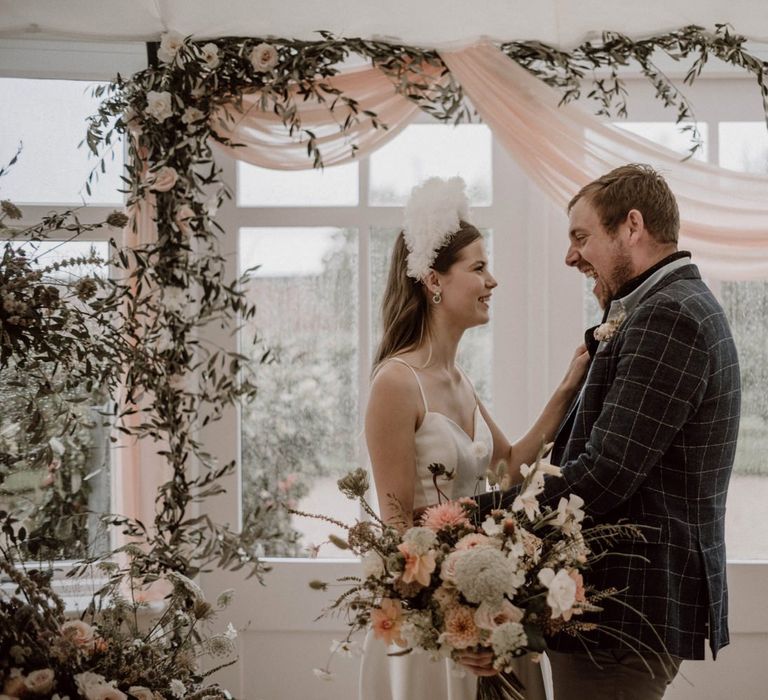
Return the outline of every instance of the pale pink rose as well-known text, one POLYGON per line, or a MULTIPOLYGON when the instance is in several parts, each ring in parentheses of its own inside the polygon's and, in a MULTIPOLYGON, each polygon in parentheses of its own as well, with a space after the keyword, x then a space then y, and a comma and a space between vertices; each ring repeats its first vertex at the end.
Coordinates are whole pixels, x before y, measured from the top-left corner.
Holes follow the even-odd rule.
POLYGON ((187 237, 191 231, 191 220, 197 215, 190 205, 183 205, 177 210, 175 220, 180 232, 187 237))
POLYGON ((207 43, 202 47, 201 51, 203 59, 210 69, 215 69, 220 64, 219 51, 218 46, 213 43, 207 43))
POLYGON ((95 631, 88 623, 80 620, 71 620, 64 623, 61 627, 61 635, 68 639, 76 646, 81 648, 92 647, 94 643, 95 631))
POLYGON ((173 115, 173 106, 171 93, 166 91, 147 91, 147 105, 145 112, 157 121, 162 123, 166 119, 173 115))
POLYGON ((475 612, 474 618, 475 622, 479 628, 490 631, 507 622, 520 622, 523 617, 523 611, 504 598, 500 606, 494 606, 483 603, 479 606, 475 612))
POLYGON ((480 546, 495 546, 495 543, 488 536, 478 533, 471 533, 463 537, 456 543, 455 548, 458 551, 465 551, 480 546))
POLYGON ((55 675, 53 670, 49 668, 45 668, 30 672, 25 679, 25 685, 28 690, 35 694, 45 694, 50 693, 54 686, 55 675))
POLYGON ((127 695, 118 689, 108 684, 97 684, 87 688, 85 695, 87 700, 128 700, 127 695))
POLYGON ((154 700, 154 693, 150 689, 143 686, 131 686, 128 690, 128 694, 132 696, 138 700, 154 700))
POLYGON ((451 608, 446 612, 445 619, 445 631, 442 636, 442 640, 455 649, 462 649, 474 646, 479 643, 480 639, 479 629, 475 623, 473 610, 467 606, 458 605, 451 608))
POLYGON ((455 572, 457 564, 467 550, 463 551, 455 551, 450 553, 443 561, 441 566, 440 575, 443 581, 454 583, 455 579, 455 572))
POLYGON ((381 639, 387 644, 395 643, 402 647, 406 646, 406 642, 401 638, 402 610, 400 601, 385 598, 381 602, 380 607, 373 610, 371 614, 371 625, 375 638, 381 639))
POLYGON ((278 54, 276 48, 269 44, 261 43, 254 48, 250 53, 249 58, 255 71, 260 72, 269 72, 278 64, 278 54))
POLYGON ((178 172, 173 168, 168 166, 164 166, 150 176, 150 189, 156 192, 168 192, 173 188, 178 180, 178 172))
POLYGON ((455 501, 448 501, 448 502, 428 508, 424 513, 420 524, 436 532, 444 528, 463 526, 469 526, 470 524, 464 507, 459 503, 455 501))
POLYGON ((420 555, 411 552, 407 543, 398 544, 398 549, 405 557, 405 566, 402 578, 403 582, 408 583, 417 582, 424 586, 428 586, 430 582, 432 572, 436 569, 436 552, 429 550, 425 553, 420 555))

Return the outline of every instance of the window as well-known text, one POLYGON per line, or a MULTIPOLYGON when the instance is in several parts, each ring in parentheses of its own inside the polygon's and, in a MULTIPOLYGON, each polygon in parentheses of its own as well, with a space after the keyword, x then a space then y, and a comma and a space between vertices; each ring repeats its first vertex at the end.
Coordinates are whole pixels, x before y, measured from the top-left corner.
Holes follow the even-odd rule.
MULTIPOLYGON (((242 522, 262 540, 266 554, 273 556, 344 556, 349 554, 328 546, 318 549, 338 527, 320 521, 290 515, 274 502, 276 496, 301 511, 330 514, 347 523, 359 515, 356 505, 337 493, 336 479, 366 461, 360 412, 365 402, 373 352, 380 336, 379 314, 393 243, 400 228, 402 206, 412 187, 427 176, 460 174, 467 178, 473 207, 489 207, 492 202, 491 140, 488 128, 472 124, 457 128, 435 123, 411 125, 368 159, 319 171, 273 172, 238 163, 233 169, 237 179, 238 260, 241 273, 252 268, 248 293, 258 309, 255 318, 240 334, 240 349, 260 362, 257 371, 258 398, 241 412, 242 522)), ((491 399, 491 330, 486 327, 467 333, 460 360, 485 400, 491 399)))
MULTIPOLYGON (((77 395, 74 389, 61 396, 55 392, 37 403, 37 412, 30 417, 31 384, 10 365, 0 371, 0 454, 0 508, 11 508, 21 513, 27 531, 43 545, 40 549, 31 548, 28 554, 34 558, 68 559, 108 550, 109 543, 97 515, 110 510, 111 480, 107 430, 103 427, 99 412, 104 408, 104 396, 77 395), (62 432, 64 403, 79 416, 75 430, 62 432), (62 544, 53 548, 45 538, 51 534, 62 544)), ((8 199, 21 208, 24 218, 20 223, 33 223, 49 212, 52 204, 77 208, 87 203, 102 220, 121 200, 119 189, 123 158, 121 143, 115 146, 113 162, 94 184, 91 196, 87 194, 83 183, 96 164, 78 144, 85 137, 86 117, 96 110, 97 100, 91 97, 92 83, 70 80, 32 80, 0 77, 0 121, 4 127, 0 139, 0 168, 7 165, 22 144, 19 159, 0 180, 0 199, 8 199)), ((40 243, 13 242, 15 248, 22 247, 37 269, 65 259, 84 256, 93 249, 102 260, 108 257, 108 242, 95 231, 93 240, 50 240, 40 243)), ((69 266, 46 274, 47 283, 54 285, 87 275, 106 275, 107 267, 69 266)), ((4 224, 12 226, 18 222, 8 220, 4 224)))

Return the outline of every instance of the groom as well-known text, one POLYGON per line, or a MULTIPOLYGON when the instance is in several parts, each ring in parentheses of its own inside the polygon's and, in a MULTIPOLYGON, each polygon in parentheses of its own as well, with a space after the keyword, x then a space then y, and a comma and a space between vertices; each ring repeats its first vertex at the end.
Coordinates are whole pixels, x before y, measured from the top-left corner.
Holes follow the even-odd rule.
MULTIPOLYGON (((704 659, 706 638, 714 656, 728 642, 724 528, 726 493, 734 459, 740 411, 740 376, 736 350, 724 312, 686 253, 677 249, 679 218, 677 203, 665 180, 648 165, 625 165, 584 186, 569 203, 569 245, 565 262, 594 280, 593 292, 604 310, 599 342, 591 337, 593 359, 581 393, 558 432, 551 460, 562 467, 563 478, 548 478, 539 503, 556 507, 561 497, 574 492, 585 501, 584 509, 595 524, 624 521, 642 526, 647 541, 618 541, 612 549, 618 556, 603 557, 587 573, 587 583, 599 589, 616 588, 623 604, 604 601, 604 610, 588 617, 607 631, 583 632, 586 643, 564 634, 552 640, 550 653, 556 700, 660 699, 683 659, 704 659), (631 648, 642 650, 641 659, 631 648)), ((467 655, 464 662, 477 673, 487 673, 488 657, 467 655)))

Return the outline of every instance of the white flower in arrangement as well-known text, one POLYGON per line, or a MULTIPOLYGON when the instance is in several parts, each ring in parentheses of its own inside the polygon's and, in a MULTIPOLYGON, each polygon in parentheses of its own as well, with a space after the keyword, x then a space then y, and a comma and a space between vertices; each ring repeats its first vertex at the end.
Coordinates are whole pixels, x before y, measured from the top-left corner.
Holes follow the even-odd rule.
POLYGON ((107 684, 93 685, 85 694, 86 700, 128 700, 127 695, 115 687, 112 682, 107 684))
POLYGON ((147 91, 147 105, 145 112, 158 122, 162 122, 173 114, 172 101, 172 96, 170 92, 164 91, 147 91))
POLYGON ((163 353, 173 348, 175 344, 173 336, 171 332, 167 327, 163 327, 158 333, 154 343, 155 350, 159 353, 163 353))
POLYGON ((181 119, 183 123, 189 126, 201 121, 206 117, 203 111, 195 107, 190 106, 187 107, 182 115, 181 119))
POLYGON ((334 679, 335 674, 325 669, 317 668, 313 668, 313 672, 316 677, 320 679, 326 681, 330 681, 334 679))
POLYGON ((454 581, 456 586, 468 601, 476 603, 486 602, 493 605, 500 604, 505 594, 512 596, 524 581, 524 575, 518 572, 515 562, 509 560, 504 553, 492 547, 479 547, 462 552, 455 565, 454 581))
POLYGON ((173 583, 175 587, 179 588, 192 595, 196 599, 201 601, 204 600, 204 595, 202 589, 192 580, 186 576, 176 571, 170 571, 167 576, 173 583))
MULTIPOLYGON (((234 598, 235 594, 234 589, 226 589, 219 594, 217 598, 216 605, 221 608, 229 606, 234 598)), ((231 626, 231 623, 228 624, 231 626)))
POLYGON ((371 550, 364 555, 361 560, 363 572, 363 574, 366 578, 379 577, 385 573, 384 563, 380 555, 376 551, 371 550))
POLYGON ((49 441, 49 445, 53 453, 58 456, 62 456, 65 452, 65 446, 63 442, 57 437, 51 437, 49 441))
POLYGON ((237 638, 238 634, 236 629, 232 623, 230 622, 227 627, 224 633, 223 632, 224 636, 233 641, 237 638))
POLYGON ((484 521, 481 526, 483 530, 488 536, 492 537, 501 534, 503 531, 503 525, 496 522, 492 516, 488 515, 484 521))
POLYGON ((152 191, 159 192, 168 192, 173 188, 178 180, 178 173, 173 167, 167 166, 162 167, 150 174, 148 182, 152 191))
POLYGON ((333 640, 330 649, 331 653, 335 654, 337 653, 346 658, 350 658, 362 656, 363 652, 359 642, 348 640, 333 640))
POLYGON ((567 534, 579 530, 579 525, 585 517, 585 513, 581 508, 584 504, 584 500, 576 494, 570 494, 568 499, 561 497, 558 506, 553 524, 561 528, 567 534))
POLYGON ((494 661, 494 667, 501 670, 506 669, 510 664, 516 653, 522 648, 527 645, 528 640, 524 630, 523 625, 518 622, 509 621, 494 629, 491 635, 490 641, 496 657, 494 661))
POLYGON ((183 698, 186 692, 186 688, 184 684, 181 680, 177 679, 172 679, 170 682, 169 687, 171 694, 175 697, 179 698, 183 698))
POLYGON ((166 310, 172 313, 181 314, 190 302, 189 297, 185 289, 175 286, 167 286, 162 288, 162 303, 166 310))
POLYGON ((214 69, 218 67, 220 63, 219 50, 218 46, 213 43, 206 43, 201 49, 202 58, 210 69, 214 69))
POLYGON ((158 59, 164 63, 170 63, 175 59, 180 49, 184 43, 184 37, 180 33, 171 31, 163 34, 161 38, 160 46, 157 53, 158 59))
POLYGON ((104 676, 93 672, 82 672, 82 673, 74 675, 74 680, 81 695, 85 696, 90 688, 96 686, 106 684, 106 680, 104 676))
POLYGON ((278 62, 278 53, 275 47, 266 43, 261 43, 251 50, 249 57, 251 64, 256 72, 269 72, 274 69, 278 62))
POLYGON ((552 610, 551 617, 554 618, 562 616, 566 619, 566 617, 576 601, 577 585, 576 581, 571 577, 565 569, 560 569, 556 575, 553 569, 547 567, 538 572, 539 581, 548 588, 547 603, 552 610))
POLYGON ((411 553, 415 555, 423 555, 436 544, 437 540, 436 533, 431 529, 424 527, 412 527, 403 534, 403 542, 407 544, 411 553))
POLYGON ((474 615, 475 623, 479 628, 491 631, 508 622, 520 622, 523 618, 523 611, 504 598, 500 604, 496 605, 485 602, 481 604, 475 611, 474 615))
POLYGON ((524 511, 529 520, 533 520, 536 514, 540 514, 540 508, 537 497, 543 491, 543 483, 537 483, 536 477, 522 492, 517 495, 512 504, 512 512, 524 511))

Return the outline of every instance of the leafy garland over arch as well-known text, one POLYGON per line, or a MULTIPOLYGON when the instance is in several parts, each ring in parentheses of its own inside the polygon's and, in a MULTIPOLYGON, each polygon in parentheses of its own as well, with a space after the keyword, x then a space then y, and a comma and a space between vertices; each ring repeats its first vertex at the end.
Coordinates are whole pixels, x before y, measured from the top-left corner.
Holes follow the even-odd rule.
MULTIPOLYGON (((121 133, 127 135, 130 156, 125 176, 128 211, 151 205, 158 240, 122 251, 115 260, 132 298, 122 312, 124 328, 142 352, 126 358, 125 379, 127 407, 144 395, 142 423, 122 428, 134 436, 161 440, 174 477, 160 489, 153 538, 142 525, 120 520, 128 532, 150 539, 150 568, 156 571, 175 568, 192 574, 216 559, 221 567, 251 565, 258 574, 252 548, 241 549, 259 539, 256 533, 242 535, 190 517, 188 510, 195 499, 217 492, 217 480, 235 465, 218 466, 197 440, 197 430, 220 415, 224 405, 254 395, 255 386, 241 377, 247 363, 240 354, 203 346, 199 331, 212 321, 233 328, 239 318, 250 318, 255 311, 242 293, 242 280, 229 281, 217 244, 216 210, 231 195, 214 160, 211 143, 222 138, 214 131, 220 105, 239 102, 244 94, 259 94, 261 107, 279 116, 292 136, 305 142, 314 166, 322 166, 322 156, 313 133, 302 125, 296 104, 312 97, 332 110, 343 105, 351 114, 339 127, 343 132, 353 126, 361 109, 352 97, 340 93, 328 81, 351 54, 372 62, 393 80, 399 92, 438 120, 456 123, 474 118, 458 85, 436 51, 358 38, 339 38, 321 31, 317 41, 233 37, 200 42, 174 33, 164 34, 157 53, 158 63, 126 79, 120 77, 95 93, 104 99, 89 125, 86 144, 104 161, 121 133), (192 457, 203 466, 201 478, 188 475, 192 457)), ((638 41, 614 32, 605 32, 599 42, 588 41, 568 52, 537 42, 511 42, 500 45, 507 55, 547 83, 561 90, 563 103, 579 98, 585 90, 600 114, 625 116, 627 90, 620 71, 635 63, 666 106, 675 109, 678 122, 692 118, 693 112, 685 97, 653 61, 658 51, 676 60, 693 60, 684 82, 691 85, 711 56, 743 69, 755 78, 768 114, 767 64, 745 50, 746 38, 719 24, 713 33, 695 25, 638 41)), ((373 114, 367 113, 377 128, 387 128, 373 114)))

